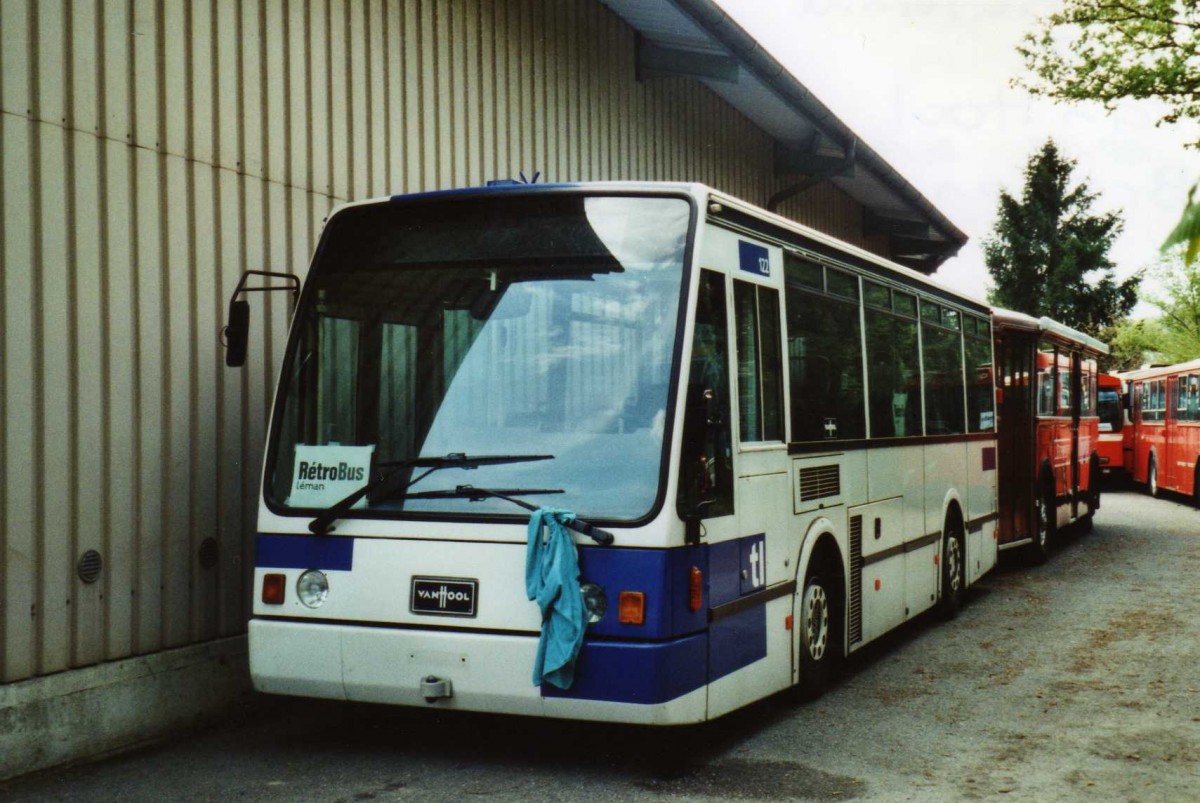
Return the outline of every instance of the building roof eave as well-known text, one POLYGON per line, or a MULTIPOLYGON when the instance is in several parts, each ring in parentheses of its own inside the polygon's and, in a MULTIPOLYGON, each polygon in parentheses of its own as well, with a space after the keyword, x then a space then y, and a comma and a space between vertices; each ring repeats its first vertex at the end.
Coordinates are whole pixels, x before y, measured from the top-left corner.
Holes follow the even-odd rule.
POLYGON ((930 226, 928 253, 907 258, 926 272, 932 272, 966 243, 968 237, 892 166, 860 138, 758 42, 712 0, 600 0, 649 42, 677 54, 693 52, 710 64, 713 57, 732 59, 734 65, 722 65, 720 71, 692 75, 762 128, 786 149, 811 149, 818 139, 823 149, 838 151, 853 158, 855 170, 828 177, 831 182, 876 216, 924 222, 930 226))

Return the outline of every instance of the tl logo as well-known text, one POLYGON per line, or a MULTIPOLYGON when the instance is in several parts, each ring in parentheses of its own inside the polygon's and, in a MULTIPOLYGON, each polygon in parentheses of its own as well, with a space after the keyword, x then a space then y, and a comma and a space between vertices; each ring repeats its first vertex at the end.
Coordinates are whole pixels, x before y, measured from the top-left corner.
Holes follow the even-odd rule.
POLYGON ((741 539, 740 550, 741 556, 740 593, 744 594, 764 588, 766 584, 765 534, 758 534, 741 539))

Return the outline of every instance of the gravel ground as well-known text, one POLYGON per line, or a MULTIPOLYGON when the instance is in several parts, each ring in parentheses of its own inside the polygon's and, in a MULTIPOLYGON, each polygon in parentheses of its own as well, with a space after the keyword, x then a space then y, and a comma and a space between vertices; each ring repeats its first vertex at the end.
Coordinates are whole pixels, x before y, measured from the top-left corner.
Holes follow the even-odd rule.
POLYGON ((1009 560, 981 582, 956 620, 919 619, 853 657, 843 676, 821 700, 803 705, 779 696, 700 728, 653 730, 278 699, 254 704, 238 721, 145 750, 0 785, 0 798, 19 800, 450 800, 474 799, 550 800, 607 799, 727 800, 781 799, 886 801, 1059 800, 1191 801, 1200 799, 1200 554, 1200 512, 1185 504, 1124 491, 1106 495, 1092 534, 1070 534, 1048 564, 1031 568, 1009 560))
POLYGON ((869 800, 1200 800, 1200 606, 1196 594, 1200 562, 1200 512, 1179 502, 1125 492, 1107 495, 1092 534, 1070 534, 1048 564, 1033 569, 1009 560, 983 581, 963 613, 953 623, 922 623, 875 647, 852 667, 852 675, 816 705, 749 737, 747 744, 755 754, 776 755, 817 728, 825 735, 804 750, 804 763, 855 779, 856 796, 869 800))

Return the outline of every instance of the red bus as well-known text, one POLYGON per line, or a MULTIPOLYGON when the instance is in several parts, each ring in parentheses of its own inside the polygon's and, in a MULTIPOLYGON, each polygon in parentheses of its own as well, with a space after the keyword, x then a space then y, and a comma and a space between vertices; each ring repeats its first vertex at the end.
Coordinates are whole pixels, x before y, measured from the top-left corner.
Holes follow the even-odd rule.
POLYGON ((1157 496, 1165 489, 1190 496, 1200 505, 1200 484, 1197 480, 1197 466, 1200 461, 1200 359, 1184 363, 1132 372, 1125 375, 1132 401, 1132 475, 1135 482, 1144 483, 1152 495, 1157 496))
POLYGON ((1127 407, 1123 381, 1119 376, 1101 372, 1098 376, 1097 413, 1099 418, 1097 450, 1102 474, 1106 477, 1127 474, 1132 464, 1131 454, 1132 450, 1132 427, 1127 425, 1127 407))
POLYGON ((998 419, 999 548, 1003 550, 1024 547, 1035 562, 1045 561, 1060 529, 1077 521, 1089 529, 1100 502, 1099 420, 1096 403, 1097 357, 1109 351, 1102 342, 1048 318, 1036 318, 1015 311, 993 309, 998 419))

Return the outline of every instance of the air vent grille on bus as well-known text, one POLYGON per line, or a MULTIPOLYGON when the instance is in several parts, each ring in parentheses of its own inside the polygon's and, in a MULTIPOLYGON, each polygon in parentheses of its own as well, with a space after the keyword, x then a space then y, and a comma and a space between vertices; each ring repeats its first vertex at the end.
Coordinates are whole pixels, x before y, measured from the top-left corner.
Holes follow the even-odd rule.
POLYGON ((807 501, 840 495, 840 476, 839 465, 831 465, 800 468, 800 501, 807 501))
POLYGON ((849 540, 850 560, 849 605, 848 635, 851 646, 862 641, 862 515, 850 517, 850 533, 849 540))

